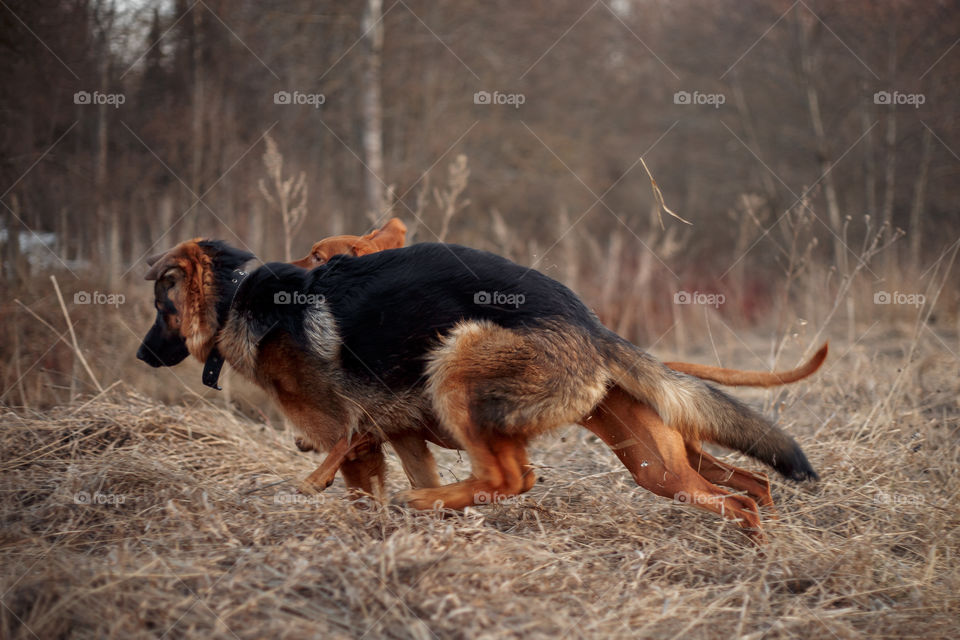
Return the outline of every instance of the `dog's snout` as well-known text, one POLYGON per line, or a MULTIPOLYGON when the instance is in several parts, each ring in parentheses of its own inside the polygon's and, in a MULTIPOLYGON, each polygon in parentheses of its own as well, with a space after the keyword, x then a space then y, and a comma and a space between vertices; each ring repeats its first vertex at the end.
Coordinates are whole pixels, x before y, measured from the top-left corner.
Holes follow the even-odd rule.
POLYGON ((147 361, 147 354, 145 349, 143 345, 141 345, 136 352, 136 356, 139 360, 143 361, 147 361))

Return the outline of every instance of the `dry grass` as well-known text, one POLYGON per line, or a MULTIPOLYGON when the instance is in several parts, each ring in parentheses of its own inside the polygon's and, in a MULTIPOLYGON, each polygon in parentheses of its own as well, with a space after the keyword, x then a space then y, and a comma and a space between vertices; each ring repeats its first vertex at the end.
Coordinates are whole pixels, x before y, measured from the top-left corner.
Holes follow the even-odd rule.
MULTIPOLYGON (((720 519, 638 490, 607 449, 575 427, 538 443, 531 455, 543 481, 516 503, 472 509, 443 517, 348 500, 339 481, 317 500, 296 500, 289 481, 307 474, 319 458, 295 451, 291 436, 201 402, 195 407, 164 406, 120 385, 99 398, 34 415, 8 412, 3 416, 0 564, 0 638, 115 637, 294 638, 303 637, 689 637, 948 637, 956 631, 960 600, 958 565, 958 394, 955 358, 945 357, 933 338, 919 343, 914 361, 905 368, 895 396, 885 401, 902 364, 897 335, 885 335, 871 345, 835 346, 833 359, 815 381, 765 399, 785 402, 781 422, 799 438, 824 479, 816 486, 775 485, 781 520, 769 523, 770 544, 760 552, 720 519)), ((439 456, 447 479, 467 469, 452 451, 439 456)), ((390 489, 401 488, 401 475, 394 460, 390 489)))

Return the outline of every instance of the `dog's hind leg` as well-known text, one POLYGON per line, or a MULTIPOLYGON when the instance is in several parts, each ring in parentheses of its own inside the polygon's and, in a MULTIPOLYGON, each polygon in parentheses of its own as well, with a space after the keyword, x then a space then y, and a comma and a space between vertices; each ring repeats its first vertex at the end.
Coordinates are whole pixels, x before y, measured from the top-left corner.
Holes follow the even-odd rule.
POLYGON ((457 510, 475 504, 495 503, 528 490, 536 483, 536 477, 526 456, 526 444, 531 437, 575 420, 600 401, 605 391, 601 357, 585 338, 574 329, 562 326, 522 331, 476 322, 459 326, 430 357, 427 388, 434 412, 444 429, 470 456, 472 475, 464 481, 436 488, 411 490, 398 496, 398 500, 420 510, 440 505, 457 510))
POLYGON ((712 483, 745 492, 750 496, 761 506, 769 509, 771 517, 775 517, 776 512, 770 490, 770 483, 766 474, 746 470, 724 462, 703 451, 699 444, 687 442, 686 447, 690 466, 712 483))
POLYGON ((611 448, 639 485, 658 495, 710 511, 735 521, 759 541, 763 536, 756 502, 748 497, 735 495, 715 486, 691 467, 682 434, 664 423, 656 412, 644 403, 638 402, 618 387, 612 387, 603 401, 589 417, 580 424, 597 435, 611 448))

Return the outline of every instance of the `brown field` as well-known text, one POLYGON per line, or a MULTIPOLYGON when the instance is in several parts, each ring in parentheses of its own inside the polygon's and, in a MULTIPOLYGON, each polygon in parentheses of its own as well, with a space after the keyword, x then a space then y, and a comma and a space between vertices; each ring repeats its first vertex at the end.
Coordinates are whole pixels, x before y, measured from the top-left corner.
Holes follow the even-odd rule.
MULTIPOLYGON (((960 0, 645 0, 453 1, 420 0, 0 0, 0 396, 0 640, 91 638, 411 638, 415 640, 529 638, 960 638, 960 280, 954 272, 960 248, 960 40, 960 0), (347 493, 342 479, 310 500, 293 491, 322 458, 296 449, 294 435, 264 392, 224 370, 222 392, 202 387, 200 362, 151 370, 134 355, 155 314, 146 258, 193 237, 216 238, 256 254, 258 262, 296 260, 324 237, 371 232, 394 216, 407 225, 406 243, 452 242, 496 253, 551 276, 574 290, 610 329, 662 359, 768 371, 792 368, 829 339, 830 357, 817 375, 787 388, 733 391, 796 436, 822 480, 800 486, 772 478, 779 519, 763 514, 769 544, 758 549, 729 521, 638 488, 610 450, 585 430, 570 426, 534 442, 529 454, 541 481, 522 497, 458 512, 417 512, 347 493)), ((464 479, 469 463, 454 451, 436 451, 444 481, 464 479)), ((388 494, 408 485, 391 451, 388 494)), ((755 471, 763 467, 739 455, 714 452, 755 471)))
MULTIPOLYGON (((816 378, 788 389, 745 395, 776 409, 785 428, 798 437, 823 479, 813 486, 774 483, 780 519, 766 521, 771 543, 760 551, 721 519, 638 489, 607 448, 574 426, 538 442, 531 455, 542 479, 530 493, 510 503, 469 509, 464 513, 416 513, 346 497, 340 480, 317 499, 292 494, 292 482, 308 473, 319 457, 295 451, 292 434, 229 412, 197 396, 178 406, 161 405, 123 384, 44 413, 7 411, 3 414, 0 567, 0 637, 431 638, 519 637, 584 638, 628 637, 757 638, 949 637, 955 632, 960 606, 958 475, 956 359, 944 350, 958 336, 924 331, 919 338, 877 327, 857 344, 834 344, 832 357, 816 378)), ((454 452, 439 452, 444 478, 461 477, 467 468, 454 452)), ((729 344, 719 354, 725 363, 756 366, 742 345, 729 344)), ((398 491, 405 482, 394 458, 388 488, 398 491)))

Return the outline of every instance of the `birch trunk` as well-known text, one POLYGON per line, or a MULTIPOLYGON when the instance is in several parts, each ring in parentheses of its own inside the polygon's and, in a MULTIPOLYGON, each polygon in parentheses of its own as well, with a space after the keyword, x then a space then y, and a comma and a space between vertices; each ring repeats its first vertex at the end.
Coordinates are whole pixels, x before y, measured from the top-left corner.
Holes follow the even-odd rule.
POLYGON ((384 33, 382 17, 382 0, 367 0, 362 22, 362 26, 366 48, 366 57, 362 79, 362 107, 363 127, 362 142, 367 170, 365 174, 365 195, 367 212, 379 217, 384 207, 384 170, 382 140, 381 62, 381 57, 384 33))

